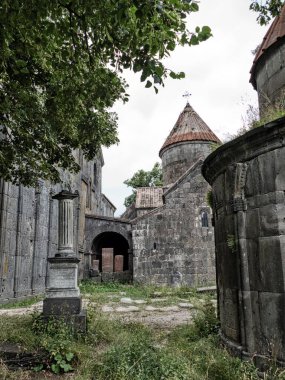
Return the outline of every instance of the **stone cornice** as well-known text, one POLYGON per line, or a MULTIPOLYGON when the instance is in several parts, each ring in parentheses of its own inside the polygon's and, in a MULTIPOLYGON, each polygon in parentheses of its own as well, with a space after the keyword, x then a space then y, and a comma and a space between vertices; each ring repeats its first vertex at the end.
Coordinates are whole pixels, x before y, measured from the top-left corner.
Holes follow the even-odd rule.
POLYGON ((221 146, 206 158, 202 167, 202 174, 211 186, 216 178, 230 165, 237 162, 246 162, 266 152, 285 146, 285 117, 282 117, 266 124, 260 127, 258 127, 231 141, 221 146))
POLYGON ((114 222, 130 224, 130 221, 125 219, 118 218, 105 216, 90 214, 85 214, 85 218, 93 219, 104 220, 114 222))

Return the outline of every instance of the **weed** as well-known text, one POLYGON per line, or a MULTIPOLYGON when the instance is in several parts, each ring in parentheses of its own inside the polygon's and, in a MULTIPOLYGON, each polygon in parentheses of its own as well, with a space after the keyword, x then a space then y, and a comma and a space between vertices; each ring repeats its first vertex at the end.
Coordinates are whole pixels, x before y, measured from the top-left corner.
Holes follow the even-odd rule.
POLYGON ((139 380, 145 380, 149 379, 156 380, 168 379, 179 380, 185 380, 189 379, 189 371, 187 368, 187 361, 182 357, 172 355, 164 349, 156 347, 149 334, 145 332, 133 336, 134 340, 126 340, 114 346, 107 352, 103 356, 102 361, 95 366, 94 371, 94 378, 98 379, 119 380, 126 380, 130 379, 139 380))
POLYGON ((39 345, 39 341, 37 336, 33 332, 31 328, 32 322, 32 315, 25 315, 21 316, 0 316, 0 342, 4 343, 5 342, 17 343, 21 346, 25 347, 27 350, 32 351, 37 349, 39 345))
POLYGON ((213 152, 217 149, 223 144, 221 143, 214 143, 214 142, 210 144, 210 148, 211 152, 213 152))
POLYGON ((231 136, 231 140, 235 138, 242 135, 250 130, 255 128, 266 124, 277 119, 285 116, 285 91, 283 91, 277 100, 273 102, 263 93, 263 111, 260 117, 258 108, 250 104, 247 107, 246 114, 243 120, 243 127, 239 130, 237 132, 234 136, 231 136))
MULTIPOLYGON (((88 331, 85 337, 76 337, 63 321, 59 323, 52 319, 47 323, 37 316, 0 317, 0 342, 19 342, 23 348, 33 353, 39 348, 44 348, 47 357, 35 370, 45 369, 57 373, 63 373, 74 368, 74 372, 66 376, 79 380, 185 380, 258 380, 256 370, 252 363, 245 363, 236 358, 231 357, 225 350, 220 347, 217 332, 217 321, 214 308, 209 299, 213 295, 197 294, 194 289, 186 287, 175 289, 169 288, 145 287, 116 284, 97 285, 84 283, 85 291, 93 297, 100 297, 100 302, 109 302, 110 293, 119 297, 121 291, 131 298, 140 297, 168 297, 173 300, 179 297, 192 298, 201 305, 197 311, 192 323, 175 328, 170 331, 160 330, 137 323, 126 323, 117 318, 115 313, 112 317, 101 312, 91 303, 88 308, 88 331)), ((22 380, 53 376, 49 373, 41 374, 21 370, 14 372, 8 369, 5 365, 0 363, 0 379, 22 380)), ((264 380, 285 380, 284 372, 272 365, 264 376, 264 380)))
POLYGON ((236 252, 237 248, 237 242, 235 238, 235 235, 232 235, 228 234, 227 237, 227 245, 230 250, 232 253, 236 252))
POLYGON ((32 326, 34 332, 40 335, 41 346, 48 354, 48 359, 33 369, 37 371, 44 369, 51 369, 51 371, 57 374, 61 372, 68 372, 73 370, 72 364, 76 361, 76 356, 72 347, 73 333, 69 325, 65 321, 58 318, 49 318, 48 321, 42 318, 42 316, 38 316, 34 318, 32 326))
POLYGON ((206 201, 209 207, 211 207, 213 209, 214 202, 213 193, 212 189, 208 191, 206 195, 206 201))

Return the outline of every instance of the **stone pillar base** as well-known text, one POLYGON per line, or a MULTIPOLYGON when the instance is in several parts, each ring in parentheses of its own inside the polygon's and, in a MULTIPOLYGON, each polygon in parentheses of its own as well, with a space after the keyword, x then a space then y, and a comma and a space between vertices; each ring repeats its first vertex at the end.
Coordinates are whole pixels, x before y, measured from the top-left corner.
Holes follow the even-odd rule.
POLYGON ((87 313, 86 309, 82 309, 79 314, 44 314, 43 312, 43 320, 47 322, 50 320, 62 322, 66 323, 75 333, 81 333, 85 334, 87 330, 87 313))
POLYGON ((81 297, 63 297, 59 298, 48 298, 44 299, 43 304, 43 314, 46 315, 60 315, 64 314, 70 315, 75 314, 79 314, 81 311, 82 302, 81 297))
POLYGON ((48 287, 46 293, 46 297, 43 302, 43 315, 44 319, 48 320, 51 318, 61 320, 65 322, 73 328, 77 332, 86 332, 86 311, 82 309, 82 302, 79 289, 77 285, 77 276, 79 259, 75 257, 55 257, 48 259, 50 266, 48 287))

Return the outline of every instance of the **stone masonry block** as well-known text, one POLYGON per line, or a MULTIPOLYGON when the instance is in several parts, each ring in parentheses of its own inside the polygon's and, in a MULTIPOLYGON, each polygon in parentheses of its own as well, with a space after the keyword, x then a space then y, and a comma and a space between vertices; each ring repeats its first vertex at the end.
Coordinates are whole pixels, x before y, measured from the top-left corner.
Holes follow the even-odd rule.
POLYGON ((116 255, 114 259, 114 271, 117 272, 121 272, 123 271, 124 257, 123 255, 116 255))
POLYGON ((95 270, 99 270, 99 260, 92 260, 92 269, 95 270))
POLYGON ((284 317, 285 297, 284 293, 269 293, 265 292, 259 294, 260 323, 261 334, 263 338, 259 340, 263 343, 263 347, 259 350, 265 354, 271 350, 275 352, 277 358, 285 361, 285 352, 284 329, 284 317))
POLYGON ((284 291, 284 281, 282 261, 281 244, 279 236, 272 236, 270 237, 259 238, 259 254, 260 276, 260 285, 262 290, 266 292, 280 292, 284 291))
POLYGON ((107 273, 113 272, 113 266, 114 268, 113 261, 114 259, 113 248, 102 248, 102 272, 107 273))
POLYGON ((285 187, 285 164, 284 166, 285 158, 285 149, 283 146, 282 148, 277 150, 276 153, 276 179, 275 177, 276 190, 284 191, 285 187))
POLYGON ((260 219, 260 236, 266 236, 279 235, 279 222, 280 214, 278 214, 278 208, 276 204, 272 204, 274 205, 269 205, 262 207, 259 209, 260 219))
POLYGON ((273 152, 268 152, 265 154, 261 155, 258 157, 259 169, 260 183, 260 187, 261 193, 265 193, 273 192, 275 189, 275 185, 276 171, 275 164, 276 160, 275 155, 275 151, 271 151, 273 152))

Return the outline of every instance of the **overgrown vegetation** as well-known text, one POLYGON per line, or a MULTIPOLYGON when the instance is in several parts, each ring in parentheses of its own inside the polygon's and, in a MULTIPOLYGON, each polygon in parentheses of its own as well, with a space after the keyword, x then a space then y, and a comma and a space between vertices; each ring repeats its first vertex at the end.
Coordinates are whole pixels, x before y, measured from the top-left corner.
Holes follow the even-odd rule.
POLYGON ((237 250, 237 242, 235 236, 236 235, 228 234, 227 237, 227 245, 229 249, 232 253, 235 253, 237 250))
POLYGON ((247 107, 246 113, 243 119, 243 127, 237 131, 236 135, 232 136, 232 139, 242 135, 252 129, 259 127, 277 119, 285 116, 285 92, 282 92, 279 98, 274 102, 270 101, 270 99, 264 95, 263 98, 264 103, 263 108, 263 112, 261 116, 260 116, 258 107, 256 107, 250 104, 247 107))
POLYGON ((213 193, 212 189, 208 191, 206 195, 206 201, 209 207, 211 207, 213 209, 214 204, 214 200, 213 193))
MULTIPOLYGON (((28 351, 34 351, 40 348, 46 352, 46 360, 36 366, 33 370, 45 370, 37 373, 33 371, 11 371, 4 364, 0 364, 0 379, 42 379, 46 370, 62 373, 66 370, 72 372, 65 378, 80 380, 204 380, 258 380, 256 369, 250 362, 245 363, 236 358, 231 357, 219 344, 217 333, 218 324, 213 303, 209 301, 212 295, 198 295, 194 289, 187 288, 175 289, 114 284, 95 285, 89 282, 84 282, 81 287, 82 292, 97 303, 90 303, 88 310, 88 331, 86 336, 74 336, 62 321, 58 325, 52 321, 46 326, 38 316, 0 317, 0 341, 18 343, 28 351), (178 296, 191 300, 196 298, 199 305, 193 323, 174 328, 169 331, 147 327, 139 323, 125 323, 115 318, 100 312, 99 304, 104 301, 109 302, 109 296, 127 296, 135 298, 164 297, 167 293, 173 301, 178 296)), ((275 368, 265 379, 270 380, 280 380, 285 379, 284 374, 275 368)))

